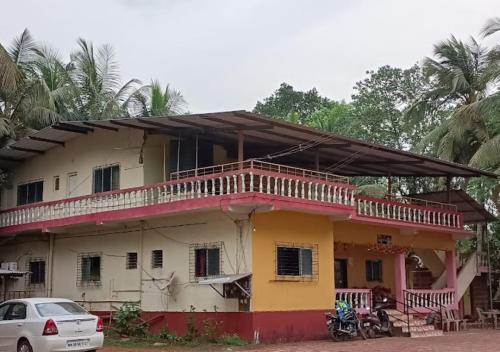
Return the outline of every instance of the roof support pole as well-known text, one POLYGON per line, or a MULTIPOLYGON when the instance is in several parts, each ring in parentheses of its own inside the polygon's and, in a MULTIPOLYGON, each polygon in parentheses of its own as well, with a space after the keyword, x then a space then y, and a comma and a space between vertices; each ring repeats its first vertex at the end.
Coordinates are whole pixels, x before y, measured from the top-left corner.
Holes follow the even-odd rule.
POLYGON ((388 190, 387 188, 388 199, 392 199, 392 178, 390 173, 389 172, 388 179, 388 190))
POLYGON ((195 176, 199 175, 198 174, 198 164, 199 146, 199 139, 198 135, 196 135, 195 144, 195 176))
POLYGON ((318 152, 316 152, 315 157, 315 170, 318 171, 320 170, 320 157, 318 152))
POLYGON ((238 130, 238 158, 239 168, 241 169, 243 168, 244 154, 244 132, 240 130, 239 132, 238 130))
POLYGON ((446 189, 447 193, 446 202, 449 204, 451 201, 451 176, 448 175, 446 178, 446 189))

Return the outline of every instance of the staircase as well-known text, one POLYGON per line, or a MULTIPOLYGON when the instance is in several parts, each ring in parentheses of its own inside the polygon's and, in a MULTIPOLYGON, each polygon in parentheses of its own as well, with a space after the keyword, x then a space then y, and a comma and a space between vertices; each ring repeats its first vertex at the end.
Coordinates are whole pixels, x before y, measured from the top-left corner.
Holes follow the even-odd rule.
POLYGON ((443 336, 443 331, 437 328, 432 324, 427 324, 426 320, 419 314, 411 314, 408 316, 404 313, 394 309, 386 310, 393 325, 395 335, 399 334, 409 336, 413 338, 424 337, 439 336, 443 336), (408 324, 408 318, 409 320, 409 327, 408 324))

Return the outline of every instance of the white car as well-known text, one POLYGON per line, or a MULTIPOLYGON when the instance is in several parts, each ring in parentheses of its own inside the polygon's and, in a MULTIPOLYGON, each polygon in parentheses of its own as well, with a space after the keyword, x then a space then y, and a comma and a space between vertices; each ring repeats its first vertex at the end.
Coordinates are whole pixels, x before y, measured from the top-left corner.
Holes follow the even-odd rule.
POLYGON ((10 300, 0 304, 0 352, 26 352, 93 351, 103 346, 103 323, 101 319, 89 313, 76 303, 70 300, 55 298, 29 298, 23 299, 10 300))

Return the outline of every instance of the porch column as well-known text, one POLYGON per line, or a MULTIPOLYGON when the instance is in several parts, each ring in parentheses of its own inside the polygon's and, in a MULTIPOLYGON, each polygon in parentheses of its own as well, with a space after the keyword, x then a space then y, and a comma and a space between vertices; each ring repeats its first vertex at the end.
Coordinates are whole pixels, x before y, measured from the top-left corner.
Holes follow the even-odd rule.
POLYGON ((455 294, 455 300, 453 304, 453 307, 456 308, 458 307, 458 303, 456 300, 457 295, 458 297, 457 271, 456 254, 456 250, 446 251, 446 261, 447 283, 447 288, 454 290, 455 294))
POLYGON ((394 268, 395 270, 395 295, 397 302, 396 306, 399 311, 404 311, 404 292, 406 289, 406 277, 405 256, 404 252, 399 254, 395 254, 394 268))

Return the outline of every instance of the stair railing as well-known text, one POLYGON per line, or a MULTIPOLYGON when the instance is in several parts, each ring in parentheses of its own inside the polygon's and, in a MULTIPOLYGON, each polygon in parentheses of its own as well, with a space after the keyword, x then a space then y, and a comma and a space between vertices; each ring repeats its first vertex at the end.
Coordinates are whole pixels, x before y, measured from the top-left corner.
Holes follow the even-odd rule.
MULTIPOLYGON (((435 305, 435 307, 425 307, 432 312, 439 314, 440 321, 442 330, 444 327, 443 312, 446 308, 444 305, 427 297, 426 301, 435 305), (436 306, 440 308, 435 308, 436 306)), ((403 295, 404 299, 403 306, 408 313, 410 309, 417 311, 418 314, 422 314, 419 312, 412 306, 411 305, 412 299, 411 301, 410 297, 420 298, 421 297, 417 294, 413 292, 407 290, 403 290, 403 295)), ((409 323, 409 312, 408 314, 408 325, 409 323)))

